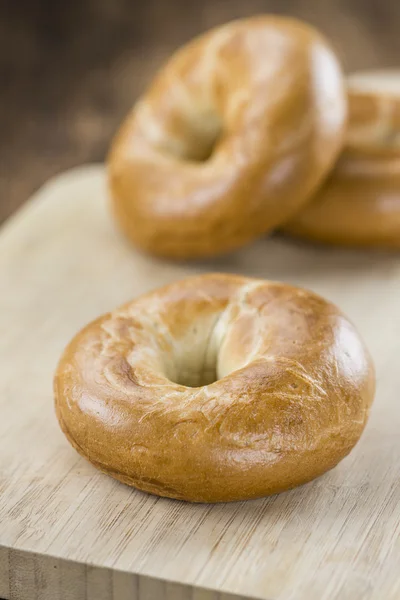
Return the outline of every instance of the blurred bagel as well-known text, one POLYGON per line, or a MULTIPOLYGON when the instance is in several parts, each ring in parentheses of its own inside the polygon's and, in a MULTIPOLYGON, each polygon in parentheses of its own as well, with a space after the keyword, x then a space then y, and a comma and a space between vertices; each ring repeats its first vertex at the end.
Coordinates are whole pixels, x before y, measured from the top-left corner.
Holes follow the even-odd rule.
POLYGON ((211 274, 186 279, 147 294, 89 324, 72 341, 63 354, 55 376, 55 403, 60 426, 73 446, 99 469, 127 484, 157 495, 198 502, 216 502, 255 498, 282 491, 309 481, 335 466, 356 444, 365 426, 374 393, 374 370, 368 354, 354 327, 335 306, 311 292, 285 284, 222 274, 211 274))
POLYGON ((346 115, 346 97, 341 70, 336 57, 326 40, 312 27, 296 20, 274 16, 261 16, 229 23, 194 40, 173 55, 138 102, 114 139, 108 160, 109 176, 114 215, 121 229, 134 244, 151 253, 179 259, 208 256, 233 250, 282 223, 305 204, 334 163, 343 144, 346 115))
POLYGON ((391 248, 400 248, 400 71, 361 72, 349 78, 349 127, 346 146, 333 172, 311 202, 283 227, 284 231, 300 237, 322 242, 358 246, 371 246, 391 248))

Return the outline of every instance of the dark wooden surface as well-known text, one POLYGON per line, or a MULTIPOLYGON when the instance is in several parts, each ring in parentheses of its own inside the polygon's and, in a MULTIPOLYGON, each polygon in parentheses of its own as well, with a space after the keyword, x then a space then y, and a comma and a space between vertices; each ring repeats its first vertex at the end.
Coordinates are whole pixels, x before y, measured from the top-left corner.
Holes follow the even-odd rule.
POLYGON ((51 175, 83 162, 102 160, 105 156, 111 136, 126 113, 155 70, 175 48, 199 32, 233 18, 263 12, 276 12, 301 17, 320 27, 333 41, 347 70, 381 66, 396 66, 400 61, 400 0, 207 0, 72 0, 65 2, 50 0, 0 0, 0 222, 10 214, 51 175))

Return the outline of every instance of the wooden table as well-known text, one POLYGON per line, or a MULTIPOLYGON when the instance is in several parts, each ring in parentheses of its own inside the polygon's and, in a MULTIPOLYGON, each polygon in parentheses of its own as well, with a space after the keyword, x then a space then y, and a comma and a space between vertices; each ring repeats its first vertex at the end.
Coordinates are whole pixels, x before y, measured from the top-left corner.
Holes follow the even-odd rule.
POLYGON ((318 248, 281 238, 263 239, 230 256, 209 262, 185 265, 154 259, 134 251, 117 232, 107 211, 105 178, 102 166, 74 171, 51 183, 0 232, 0 567, 0 596, 12 600, 227 600, 256 598, 262 600, 398 600, 400 596, 400 405, 399 401, 400 263, 399 256, 318 248), (90 320, 141 293, 184 276, 208 270, 236 272, 251 276, 279 279, 310 288, 339 304, 360 329, 375 359, 378 379, 377 396, 366 432, 352 453, 332 471, 308 485, 276 496, 255 501, 216 505, 195 505, 151 496, 131 489, 98 472, 71 448, 58 427, 53 408, 52 376, 62 348, 77 330, 90 320))
POLYGON ((66 2, 19 0, 4 0, 0 5, 0 222, 15 210, 36 189, 53 174, 83 162, 103 159, 115 129, 153 73, 172 50, 199 32, 233 18, 268 11, 294 15, 308 20, 322 29, 334 41, 347 70, 384 66, 398 66, 400 54, 400 3, 396 0, 269 0, 146 0, 142 2, 127 0, 83 0, 79 2, 66 2))

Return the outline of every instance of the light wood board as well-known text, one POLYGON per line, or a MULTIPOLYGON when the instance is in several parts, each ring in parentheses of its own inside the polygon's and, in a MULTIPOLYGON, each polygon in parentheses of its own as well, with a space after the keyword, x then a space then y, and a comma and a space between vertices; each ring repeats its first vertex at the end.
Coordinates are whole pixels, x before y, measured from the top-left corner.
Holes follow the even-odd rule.
POLYGON ((47 185, 1 230, 0 243, 0 596, 8 599, 99 600, 227 600, 233 594, 265 600, 399 600, 400 591, 400 255, 319 248, 280 238, 264 239, 227 258, 189 265, 166 262, 138 254, 120 237, 108 215, 104 169, 99 165, 68 172, 47 185), (52 375, 62 349, 73 334, 89 320, 140 293, 186 275, 208 270, 235 272, 305 285, 339 304, 357 324, 375 357, 378 377, 378 391, 370 422, 360 444, 337 468, 316 481, 301 488, 263 500, 222 505, 192 505, 146 495, 129 488, 96 471, 70 447, 60 431, 53 412, 52 375))

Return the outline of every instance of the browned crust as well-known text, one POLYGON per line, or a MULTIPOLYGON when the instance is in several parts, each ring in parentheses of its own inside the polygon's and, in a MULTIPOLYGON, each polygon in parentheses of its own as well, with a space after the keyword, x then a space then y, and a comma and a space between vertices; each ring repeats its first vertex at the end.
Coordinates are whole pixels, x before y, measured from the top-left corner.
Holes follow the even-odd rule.
POLYGON ((349 95, 350 123, 346 147, 331 175, 310 203, 289 222, 284 226, 283 230, 293 235, 321 242, 341 245, 395 249, 400 249, 400 96, 380 92, 377 84, 377 92, 359 92, 352 90, 349 95))
POLYGON ((343 144, 346 115, 345 94, 340 66, 328 43, 316 30, 298 21, 282 17, 262 16, 233 22, 203 35, 178 51, 163 68, 122 126, 113 143, 108 162, 113 213, 121 229, 134 244, 151 253, 174 258, 193 258, 226 252, 241 246, 285 221, 307 201, 334 163, 343 144), (203 162, 193 158, 213 136, 217 139, 211 157, 203 162))
POLYGON ((369 355, 354 328, 336 307, 312 293, 284 284, 267 282, 235 276, 214 274, 191 278, 157 290, 88 325, 71 342, 60 361, 55 377, 56 412, 63 432, 77 451, 102 471, 123 482, 153 494, 198 502, 219 502, 254 498, 282 491, 309 481, 335 466, 353 447, 364 429, 374 393, 374 371, 369 355), (169 380, 164 370, 187 360, 196 369, 197 350, 200 365, 213 343, 221 379, 204 387, 187 387, 169 380))

